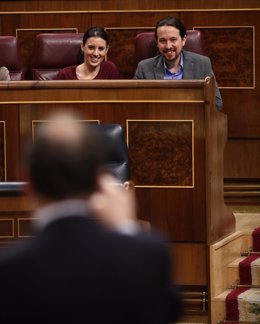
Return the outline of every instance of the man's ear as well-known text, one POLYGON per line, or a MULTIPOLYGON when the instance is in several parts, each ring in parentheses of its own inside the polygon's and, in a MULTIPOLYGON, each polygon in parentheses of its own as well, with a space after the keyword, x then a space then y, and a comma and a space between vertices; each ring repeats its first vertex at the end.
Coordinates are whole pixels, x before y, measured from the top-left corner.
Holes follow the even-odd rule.
POLYGON ((182 45, 184 46, 186 42, 187 38, 187 36, 185 34, 184 37, 182 39, 182 45))

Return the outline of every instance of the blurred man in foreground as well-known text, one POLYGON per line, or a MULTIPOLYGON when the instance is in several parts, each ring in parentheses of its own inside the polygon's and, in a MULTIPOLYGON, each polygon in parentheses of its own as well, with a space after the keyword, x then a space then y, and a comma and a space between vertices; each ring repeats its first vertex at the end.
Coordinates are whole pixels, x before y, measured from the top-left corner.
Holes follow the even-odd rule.
POLYGON ((156 324, 175 321, 179 313, 179 298, 170 281, 170 258, 164 243, 157 237, 150 233, 142 233, 135 219, 135 202, 133 194, 116 185, 116 179, 105 171, 104 162, 104 150, 101 145, 100 136, 94 129, 78 122, 70 114, 56 117, 38 130, 36 138, 30 150, 28 164, 31 197, 36 209, 34 216, 37 220, 38 233, 34 238, 8 252, 0 261, 0 323, 46 323, 67 323, 156 324))

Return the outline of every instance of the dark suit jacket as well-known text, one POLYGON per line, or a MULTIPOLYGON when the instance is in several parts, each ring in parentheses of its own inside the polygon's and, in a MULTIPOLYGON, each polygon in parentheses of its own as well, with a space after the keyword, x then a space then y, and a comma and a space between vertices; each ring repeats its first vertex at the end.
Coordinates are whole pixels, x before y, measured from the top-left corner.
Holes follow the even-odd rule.
MULTIPOLYGON (((213 76, 215 77, 212 69, 211 62, 209 58, 195 53, 183 50, 183 79, 204 79, 208 76, 213 76)), ((154 79, 159 80, 163 79, 164 75, 163 62, 163 57, 160 55, 154 57, 143 60, 138 64, 137 69, 135 73, 134 79, 154 79)), ((216 82, 216 106, 219 111, 223 105, 221 95, 218 87, 216 82)))
POLYGON ((44 228, 36 237, 8 253, 0 262, 0 324, 20 323, 69 324, 83 323, 98 324, 150 324, 165 323, 170 319, 175 320, 179 312, 179 298, 172 288, 170 280, 168 251, 160 239, 149 234, 140 234, 133 236, 125 235, 106 230, 93 217, 75 216, 55 220, 44 228))

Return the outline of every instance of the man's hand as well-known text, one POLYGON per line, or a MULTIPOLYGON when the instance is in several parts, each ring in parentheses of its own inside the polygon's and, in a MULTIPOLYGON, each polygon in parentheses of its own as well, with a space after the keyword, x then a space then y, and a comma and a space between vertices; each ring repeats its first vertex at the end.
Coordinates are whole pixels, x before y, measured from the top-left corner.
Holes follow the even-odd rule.
POLYGON ((130 233, 135 232, 138 227, 138 224, 136 220, 136 204, 134 191, 125 189, 124 187, 116 178, 109 174, 103 174, 99 176, 98 183, 99 190, 94 193, 89 199, 89 206, 94 212, 103 224, 115 230, 125 233, 130 233))

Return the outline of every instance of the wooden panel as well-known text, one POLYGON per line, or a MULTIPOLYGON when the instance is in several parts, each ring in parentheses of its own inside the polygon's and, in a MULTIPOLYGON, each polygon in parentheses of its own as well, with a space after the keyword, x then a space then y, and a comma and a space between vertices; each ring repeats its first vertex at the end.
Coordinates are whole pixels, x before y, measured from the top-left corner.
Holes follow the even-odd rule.
POLYGON ((193 152, 194 148, 193 133, 193 121, 177 120, 167 121, 127 120, 127 132, 128 144, 130 156, 135 157, 129 162, 133 169, 132 178, 136 186, 147 187, 194 187, 194 169, 193 152))
POLYGON ((11 218, 1 218, 0 221, 0 239, 14 238, 14 220, 11 218))
MULTIPOLYGON (((32 121, 40 121, 45 119, 48 112, 66 109, 70 109, 80 112, 83 120, 97 120, 101 123, 120 123, 126 129, 128 120, 147 120, 156 131, 156 120, 162 128, 154 138, 155 149, 158 136, 160 136, 162 155, 168 163, 164 164, 154 156, 148 160, 147 169, 150 163, 154 163, 154 170, 161 169, 161 174, 165 174, 162 181, 168 181, 169 165, 178 164, 182 173, 188 153, 189 157, 194 145, 194 161, 187 164, 188 170, 194 162, 194 176, 189 173, 188 182, 194 177, 194 184, 190 185, 170 187, 168 182, 159 184, 166 184, 169 188, 161 186, 136 189, 138 200, 138 212, 141 219, 149 220, 153 227, 164 233, 170 241, 185 242, 211 242, 233 230, 234 218, 226 212, 224 204, 223 185, 222 161, 225 133, 223 133, 222 114, 216 111, 213 105, 214 95, 214 89, 209 87, 210 83, 203 81, 188 81, 184 80, 176 82, 146 81, 141 80, 109 81, 98 80, 94 82, 74 81, 63 82, 59 81, 40 82, 34 81, 11 82, 0 85, 2 104, 0 108, 0 115, 7 116, 9 107, 15 106, 17 117, 16 124, 12 123, 12 131, 18 133, 13 136, 9 133, 7 140, 11 142, 13 137, 20 138, 18 153, 19 158, 13 161, 12 156, 8 156, 8 164, 17 163, 19 171, 18 178, 24 179, 21 164, 21 158, 23 151, 24 135, 32 136, 32 121), (175 142, 168 136, 173 120, 192 122, 194 130, 183 128, 173 128, 174 137, 179 132, 185 131, 183 140, 178 136, 177 146, 179 147, 176 152, 183 152, 179 142, 187 144, 187 155, 176 155, 182 160, 174 164, 169 157, 165 156, 165 150, 175 142), (192 138, 194 133, 194 144, 192 138), (221 136, 217 135, 221 131, 221 136)), ((140 175, 139 169, 142 165, 141 161, 133 164, 133 175, 140 175)), ((139 150, 130 151, 130 159, 135 162, 135 155, 139 155, 139 150)), ((148 146, 148 152, 151 147, 150 142, 146 140, 144 144, 148 146)), ((135 131, 130 135, 136 137, 135 131)), ((18 179, 13 175, 13 181, 18 179)), ((178 181, 184 181, 181 176, 178 181)))
POLYGON ((259 0, 238 0, 221 1, 217 0, 208 1, 204 0, 199 1, 193 0, 180 1, 178 0, 162 0, 159 2, 156 0, 126 0, 123 2, 120 0, 74 0, 72 3, 71 0, 31 0, 21 1, 17 0, 10 3, 10 0, 1 0, 0 10, 9 11, 31 10, 35 11, 40 10, 113 10, 150 10, 177 9, 201 9, 201 10, 209 8, 219 9, 224 8, 259 8, 260 4, 259 0))
POLYGON ((224 176, 227 178, 238 178, 251 179, 260 178, 260 139, 230 139, 227 145, 225 151, 224 168, 224 176))
POLYGON ((10 105, 0 108, 0 121, 4 121, 4 127, 2 123, 0 136, 1 140, 1 157, 0 164, 1 176, 0 181, 7 181, 12 179, 21 180, 20 175, 20 167, 17 163, 20 159, 20 151, 19 144, 21 135, 19 134, 18 127, 18 110, 16 105, 10 105), (8 161, 8 167, 5 163, 5 157, 8 161))
POLYGON ((253 88, 255 84, 254 79, 254 68, 255 64, 254 59, 254 27, 228 27, 205 27, 203 28, 195 27, 202 32, 206 55, 211 58, 213 67, 219 87, 249 87, 253 88))
POLYGON ((134 75, 136 67, 134 61, 134 39, 137 34, 143 32, 152 30, 146 28, 140 29, 142 28, 105 28, 109 36, 110 42, 110 48, 108 52, 107 58, 113 61, 117 66, 123 78, 128 79, 132 79, 134 75), (126 43, 126 39, 128 40, 126 43))
MULTIPOLYGON (((2 191, 0 192, 1 198, 0 225, 0 247, 15 243, 21 237, 20 233, 25 233, 24 228, 26 227, 20 228, 20 223, 23 219, 27 220, 31 213, 31 206, 29 206, 30 202, 27 197, 23 196, 4 193, 2 191)), ((32 226, 28 224, 26 232, 28 234, 33 232, 32 226)))
MULTIPOLYGON (((20 218, 20 216, 17 220, 17 229, 18 235, 17 233, 18 238, 25 238, 33 236, 33 226, 32 222, 35 220, 31 217, 30 218, 25 216, 24 218, 20 218)), ((29 214, 28 216, 30 216, 29 214)))
POLYGON ((206 267, 207 253, 205 245, 201 244, 192 244, 176 243, 171 245, 172 258, 173 262, 172 269, 173 277, 178 285, 196 285, 207 286, 207 271, 206 267))

